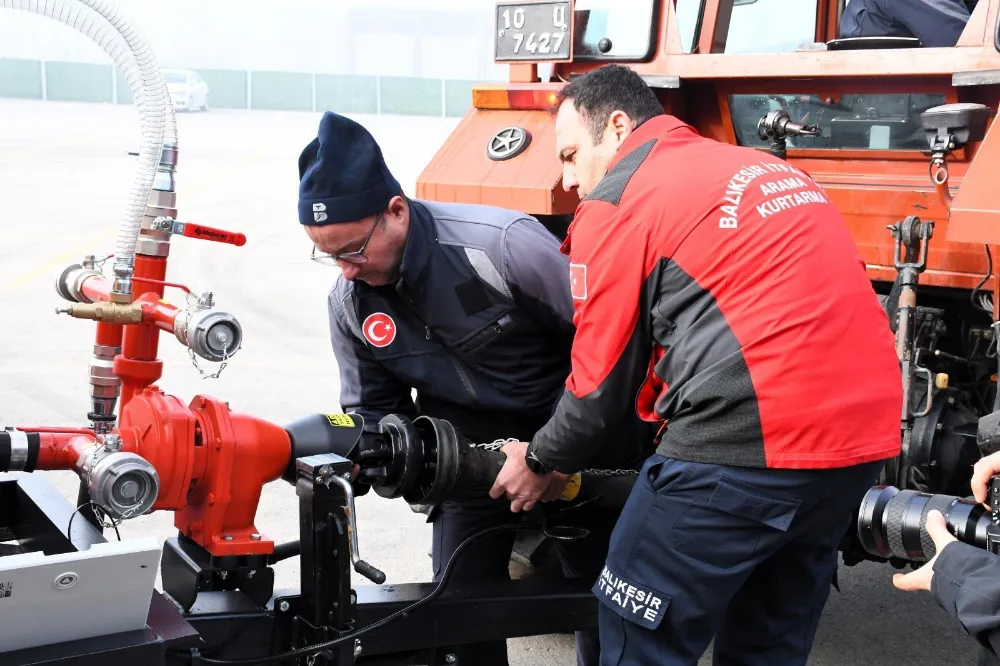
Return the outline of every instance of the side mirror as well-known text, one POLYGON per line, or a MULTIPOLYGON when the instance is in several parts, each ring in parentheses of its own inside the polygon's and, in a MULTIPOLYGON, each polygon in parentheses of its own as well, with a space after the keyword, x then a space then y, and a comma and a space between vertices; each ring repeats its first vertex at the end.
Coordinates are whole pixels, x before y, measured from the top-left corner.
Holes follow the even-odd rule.
POLYGON ((985 136, 987 126, 990 119, 994 114, 993 110, 983 104, 967 103, 956 103, 943 105, 931 108, 921 114, 921 121, 931 148, 944 147, 948 150, 953 150, 968 143, 982 141, 985 136))

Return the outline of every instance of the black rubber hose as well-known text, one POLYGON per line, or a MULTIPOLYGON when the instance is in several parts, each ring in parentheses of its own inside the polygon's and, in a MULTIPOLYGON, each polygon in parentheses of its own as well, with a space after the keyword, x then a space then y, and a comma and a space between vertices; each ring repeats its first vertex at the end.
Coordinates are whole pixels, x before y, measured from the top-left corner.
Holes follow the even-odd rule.
POLYGON ((26 433, 27 441, 27 458, 23 465, 18 465, 12 469, 12 462, 11 458, 12 448, 12 439, 9 431, 0 431, 0 472, 9 472, 13 471, 34 472, 37 464, 40 446, 40 437, 38 433, 30 432, 26 433))

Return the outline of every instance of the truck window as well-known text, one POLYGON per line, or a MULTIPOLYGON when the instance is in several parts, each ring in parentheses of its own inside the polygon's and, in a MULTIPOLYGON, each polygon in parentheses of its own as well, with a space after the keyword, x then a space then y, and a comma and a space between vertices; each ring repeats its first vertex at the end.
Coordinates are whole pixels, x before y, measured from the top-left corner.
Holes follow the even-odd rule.
POLYGON ((724 53, 776 53, 793 52, 802 44, 814 42, 818 0, 734 0, 724 53))
POLYGON ((612 60, 619 59, 636 60, 648 58, 652 53, 654 42, 654 23, 653 19, 655 0, 576 0, 574 7, 574 59, 589 59, 612 60))
POLYGON ((699 29, 703 16, 705 0, 675 0, 675 14, 684 54, 692 52, 699 34, 699 29))
POLYGON ((877 150, 927 150, 929 145, 921 125, 920 114, 929 108, 946 103, 944 94, 925 94, 892 93, 888 94, 844 94, 837 97, 802 94, 748 94, 730 95, 728 99, 732 119, 739 145, 762 147, 766 145, 757 135, 757 125, 762 116, 773 110, 785 110, 793 121, 819 125, 822 135, 815 137, 789 137, 786 144, 791 148, 877 150))

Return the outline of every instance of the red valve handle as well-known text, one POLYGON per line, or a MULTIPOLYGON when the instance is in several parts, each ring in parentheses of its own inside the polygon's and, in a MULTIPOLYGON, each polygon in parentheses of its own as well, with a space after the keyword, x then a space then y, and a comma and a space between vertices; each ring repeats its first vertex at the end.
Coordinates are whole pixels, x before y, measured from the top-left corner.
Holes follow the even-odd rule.
POLYGON ((241 246, 245 244, 246 238, 244 234, 231 232, 211 227, 189 223, 185 223, 182 236, 232 244, 237 246, 241 246))

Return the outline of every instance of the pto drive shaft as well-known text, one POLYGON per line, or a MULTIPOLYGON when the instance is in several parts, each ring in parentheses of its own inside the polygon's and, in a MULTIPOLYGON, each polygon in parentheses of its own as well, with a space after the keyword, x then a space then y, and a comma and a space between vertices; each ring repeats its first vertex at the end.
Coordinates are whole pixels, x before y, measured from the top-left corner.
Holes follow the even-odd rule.
MULTIPOLYGON (((354 483, 357 493, 363 495, 373 488, 378 495, 388 498, 404 498, 408 503, 434 505, 442 502, 486 497, 506 459, 498 444, 473 444, 448 421, 425 416, 414 419, 395 414, 386 415, 376 426, 366 426, 362 416, 339 414, 333 415, 317 414, 299 420, 285 427, 292 441, 293 459, 323 453, 336 453, 361 467, 354 483)), ((572 476, 562 499, 577 502, 588 501, 592 506, 622 508, 637 477, 635 470, 586 470, 572 476)), ((289 468, 284 477, 294 483, 294 469, 289 468)))

